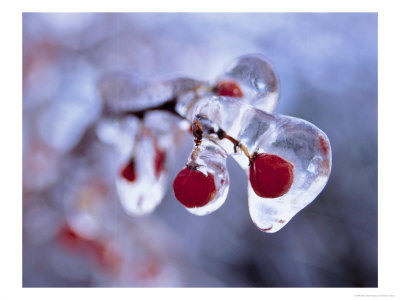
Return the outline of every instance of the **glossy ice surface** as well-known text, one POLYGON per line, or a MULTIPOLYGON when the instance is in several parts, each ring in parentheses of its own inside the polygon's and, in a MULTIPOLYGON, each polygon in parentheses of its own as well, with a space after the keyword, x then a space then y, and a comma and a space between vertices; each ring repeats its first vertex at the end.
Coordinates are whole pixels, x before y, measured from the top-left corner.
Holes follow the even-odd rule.
POLYGON ((229 190, 229 174, 226 165, 226 152, 216 144, 209 140, 205 139, 200 146, 194 145, 188 160, 187 165, 192 166, 196 166, 197 170, 201 172, 205 175, 212 175, 215 187, 215 193, 210 202, 205 205, 200 207, 186 208, 189 212, 200 216, 209 214, 220 208, 225 201, 229 190))
MULTIPOLYGON (((225 202, 229 187, 229 176, 226 167, 226 156, 232 155, 249 177, 250 157, 256 154, 266 154, 275 155, 292 165, 290 184, 278 197, 265 198, 254 192, 251 184, 248 185, 249 210, 252 220, 259 229, 266 232, 277 232, 298 212, 316 198, 325 185, 330 174, 331 162, 331 154, 329 141, 325 134, 315 126, 303 120, 271 113, 276 106, 279 96, 279 81, 270 62, 260 55, 246 55, 235 59, 216 81, 214 85, 188 78, 169 79, 149 84, 134 80, 128 76, 121 74, 110 74, 100 79, 99 86, 106 112, 136 112, 138 132, 125 139, 131 150, 128 156, 124 152, 122 165, 117 166, 120 170, 116 180, 116 186, 122 205, 129 214, 144 214, 152 212, 159 204, 167 191, 167 161, 173 154, 173 129, 186 130, 184 123, 178 116, 194 124, 196 120, 201 124, 201 138, 194 143, 187 165, 194 166, 206 176, 210 173, 215 182, 215 194, 210 202, 199 207, 190 205, 185 208, 192 213, 199 215, 206 215, 216 210, 225 202), (236 145, 230 140, 221 136, 222 131, 238 141, 236 145), (129 161, 134 161, 134 169, 124 169, 129 161), (240 149, 241 144, 248 150, 249 158, 240 149), (121 170, 126 172, 133 180, 121 174, 121 170), (168 112, 157 111, 157 107, 168 112)), ((176 189, 177 195, 183 195, 183 190, 176 189)), ((259 190, 265 190, 263 186, 258 186, 259 190)), ((124 140, 117 139, 118 144, 124 140)), ((190 199, 184 203, 191 203, 190 199)), ((186 199, 189 195, 184 193, 186 199)))
MULTIPOLYGON (((266 232, 276 232, 286 224, 299 211, 314 200, 324 187, 329 177, 331 168, 331 153, 329 141, 325 133, 309 122, 296 118, 275 114, 269 114, 259 110, 236 99, 221 97, 212 97, 198 102, 192 116, 204 124, 204 128, 213 128, 214 133, 221 127, 231 136, 236 139, 248 149, 250 156, 256 153, 265 153, 277 155, 294 165, 294 181, 288 192, 277 198, 263 198, 256 194, 249 183, 248 187, 249 209, 252 220, 259 229, 266 232)), ((244 171, 249 175, 249 158, 242 152, 234 147, 232 143, 224 139, 220 140, 216 134, 210 134, 205 137, 219 145, 238 162, 244 171)))
POLYGON ((260 55, 253 55, 244 55, 232 61, 228 66, 227 70, 218 79, 218 81, 225 80, 234 80, 238 82, 244 94, 244 102, 266 112, 272 112, 275 108, 279 98, 280 88, 279 80, 271 63, 264 57, 260 55))

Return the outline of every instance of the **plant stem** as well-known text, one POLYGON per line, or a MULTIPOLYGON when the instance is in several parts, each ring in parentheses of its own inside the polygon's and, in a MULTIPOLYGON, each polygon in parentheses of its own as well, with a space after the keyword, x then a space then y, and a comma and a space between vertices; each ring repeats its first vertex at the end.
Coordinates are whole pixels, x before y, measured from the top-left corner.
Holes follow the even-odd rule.
MULTIPOLYGON (((188 119, 181 115, 176 111, 177 100, 178 101, 177 97, 169 99, 161 104, 160 105, 147 108, 140 110, 132 111, 128 111, 121 113, 124 115, 133 115, 142 120, 147 112, 152 111, 165 111, 177 116, 182 119, 186 120, 188 119)), ((220 140, 225 139, 229 140, 234 146, 234 152, 237 153, 237 148, 239 147, 249 160, 250 165, 252 160, 252 158, 248 151, 247 147, 238 140, 227 134, 223 129, 219 128, 216 133, 213 128, 207 126, 207 130, 208 134, 216 134, 220 140)), ((192 131, 195 138, 195 143, 198 147, 201 143, 204 131, 203 126, 198 119, 195 119, 193 123, 193 127, 192 131)), ((195 161, 199 149, 196 150, 192 154, 192 160, 195 161)), ((201 116, 202 119, 207 120, 209 119, 204 116, 201 116)), ((199 98, 195 97, 192 102, 194 102, 199 98)), ((197 94, 197 89, 192 90, 197 94)))

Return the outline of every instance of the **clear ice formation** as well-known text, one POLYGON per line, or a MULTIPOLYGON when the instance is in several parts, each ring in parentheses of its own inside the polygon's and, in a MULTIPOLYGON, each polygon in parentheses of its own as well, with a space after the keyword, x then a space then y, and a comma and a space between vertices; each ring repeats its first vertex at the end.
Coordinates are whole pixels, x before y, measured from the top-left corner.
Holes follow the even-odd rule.
POLYGON ((227 80, 233 80, 238 82, 244 94, 244 98, 242 102, 249 104, 261 110, 268 112, 272 112, 275 108, 279 99, 280 87, 279 81, 272 65, 263 57, 259 55, 244 55, 232 61, 224 73, 216 81, 227 80))
POLYGON ((205 215, 213 212, 223 204, 227 196, 229 187, 229 176, 226 166, 226 157, 232 155, 248 176, 250 159, 238 146, 243 145, 248 151, 250 156, 257 152, 277 155, 294 164, 294 180, 289 192, 277 198, 261 198, 254 192, 250 183, 248 185, 248 199, 250 215, 255 225, 262 231, 271 233, 280 230, 298 212, 314 200, 326 184, 330 174, 332 154, 329 141, 325 133, 309 122, 299 119, 273 113, 279 99, 279 80, 271 64, 261 55, 245 55, 234 60, 218 78, 212 83, 182 77, 149 83, 139 80, 134 76, 120 72, 106 74, 100 80, 98 85, 103 101, 103 111, 116 114, 139 111, 161 106, 169 101, 173 104, 173 113, 149 109, 142 119, 133 116, 107 120, 103 118, 98 127, 98 134, 101 140, 116 147, 118 153, 116 163, 116 186, 122 205, 127 213, 133 215, 145 214, 153 211, 161 201, 167 190, 167 178, 169 165, 174 158, 177 134, 187 131, 189 124, 199 121, 203 129, 203 137, 200 144, 195 144, 186 164, 197 164, 199 171, 213 174, 217 191, 214 199, 203 207, 185 208, 190 212, 197 215, 205 215), (219 96, 215 87, 220 82, 236 82, 244 97, 235 98, 219 96), (133 157, 135 164, 136 179, 131 182, 120 176, 119 170, 133 157), (241 144, 235 146, 232 141, 217 134, 220 129, 241 144), (162 168, 156 172, 155 160, 162 153, 162 168))
POLYGON ((165 113, 155 112, 148 115, 141 124, 136 117, 130 117, 120 120, 109 120, 101 122, 98 126, 97 134, 103 141, 113 145, 117 153, 114 168, 116 175, 116 189, 123 207, 126 212, 130 215, 141 215, 150 213, 158 206, 165 194, 167 186, 168 173, 172 152, 168 147, 174 138, 174 131, 167 126, 168 122, 162 122, 163 127, 159 126, 160 122, 154 122, 154 118, 166 121, 172 117, 165 113), (136 175, 134 180, 129 180, 121 175, 121 170, 126 167, 130 160, 134 161, 133 171, 136 175))
POLYGON ((229 174, 227 170, 226 163, 227 154, 218 144, 206 139, 199 146, 193 145, 192 154, 196 153, 195 157, 191 155, 188 160, 187 165, 194 164, 197 166, 197 170, 205 174, 205 175, 209 174, 213 175, 216 189, 216 193, 212 200, 207 204, 201 207, 190 208, 184 207, 191 213, 201 216, 209 214, 220 208, 225 201, 229 190, 229 174))
POLYGON ((164 171, 157 172, 154 166, 155 163, 158 159, 159 151, 165 155, 165 151, 156 149, 158 146, 154 144, 154 140, 151 134, 144 132, 139 135, 135 140, 135 148, 132 154, 134 161, 134 170, 136 174, 136 179, 132 182, 120 176, 116 178, 116 184, 117 190, 120 196, 121 203, 127 212, 134 215, 139 215, 152 212, 162 199, 165 191, 166 175, 164 171))
POLYGON ((162 104, 167 100, 173 98, 182 93, 193 90, 201 86, 206 86, 205 82, 183 77, 179 78, 174 78, 161 80, 149 83, 139 78, 135 74, 130 74, 120 71, 115 71, 103 75, 98 82, 98 86, 104 105, 104 111, 116 113, 121 112, 142 110, 162 104))
MULTIPOLYGON (((261 230, 265 232, 275 232, 282 228, 294 215, 314 200, 324 187, 329 177, 331 166, 331 153, 329 141, 325 133, 309 122, 296 118, 275 114, 268 114, 249 105, 241 103, 239 99, 233 99, 222 97, 213 97, 204 99, 198 102, 191 117, 200 121, 205 129, 212 127, 214 133, 216 128, 222 128, 227 134, 236 139, 248 149, 250 155, 256 152, 261 153, 275 154, 295 165, 294 181, 289 191, 281 197, 275 198, 261 198, 255 194, 250 184, 248 184, 249 211, 254 224, 261 230), (211 126, 209 119, 213 120, 211 126)), ((204 136, 222 147, 228 155, 232 155, 246 173, 249 174, 249 159, 238 148, 236 153, 232 143, 224 139, 220 140, 218 136, 212 133, 204 136)))

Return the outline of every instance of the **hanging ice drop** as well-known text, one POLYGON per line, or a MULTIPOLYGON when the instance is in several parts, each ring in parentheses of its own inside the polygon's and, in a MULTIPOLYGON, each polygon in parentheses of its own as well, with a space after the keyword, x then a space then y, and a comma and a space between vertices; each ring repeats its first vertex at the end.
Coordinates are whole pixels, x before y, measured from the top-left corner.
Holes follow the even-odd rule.
POLYGON ((178 201, 185 206, 188 211, 199 216, 210 214, 216 210, 225 202, 229 188, 229 175, 226 168, 226 153, 217 145, 211 141, 203 139, 200 145, 194 145, 187 164, 178 174, 175 179, 173 185, 174 193, 178 201))
POLYGON ((149 130, 142 131, 134 142, 134 149, 131 157, 126 159, 126 161, 121 167, 116 179, 116 186, 122 206, 128 214, 135 215, 142 215, 152 212, 159 204, 164 196, 166 190, 167 172, 167 159, 166 150, 160 147, 157 141, 149 130))

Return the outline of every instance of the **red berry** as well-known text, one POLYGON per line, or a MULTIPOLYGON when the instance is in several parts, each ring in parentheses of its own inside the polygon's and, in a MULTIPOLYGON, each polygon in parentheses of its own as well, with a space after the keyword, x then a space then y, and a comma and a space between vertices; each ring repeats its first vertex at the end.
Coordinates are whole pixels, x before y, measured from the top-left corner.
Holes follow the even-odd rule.
POLYGON ((155 174, 156 178, 159 178, 160 175, 162 170, 163 170, 165 162, 165 156, 166 156, 165 152, 161 150, 157 147, 155 147, 155 151, 154 166, 155 174))
POLYGON ((291 163, 276 155, 263 153, 256 156, 250 166, 250 183, 255 193, 259 196, 265 198, 277 198, 287 193, 292 185, 294 178, 294 165, 291 163))
POLYGON ((243 96, 243 94, 239 86, 236 82, 232 81, 222 81, 217 84, 217 92, 219 96, 224 96, 238 98, 242 98, 243 96))
POLYGON ((211 201, 214 197, 216 193, 216 188, 213 175, 207 172, 207 176, 201 172, 187 166, 179 172, 175 179, 173 183, 173 188, 175 196, 179 202, 181 202, 184 206, 188 208, 201 207, 205 205, 211 201))
POLYGON ((135 163, 133 157, 125 166, 122 170, 121 169, 120 175, 128 181, 133 182, 136 180, 135 163))

